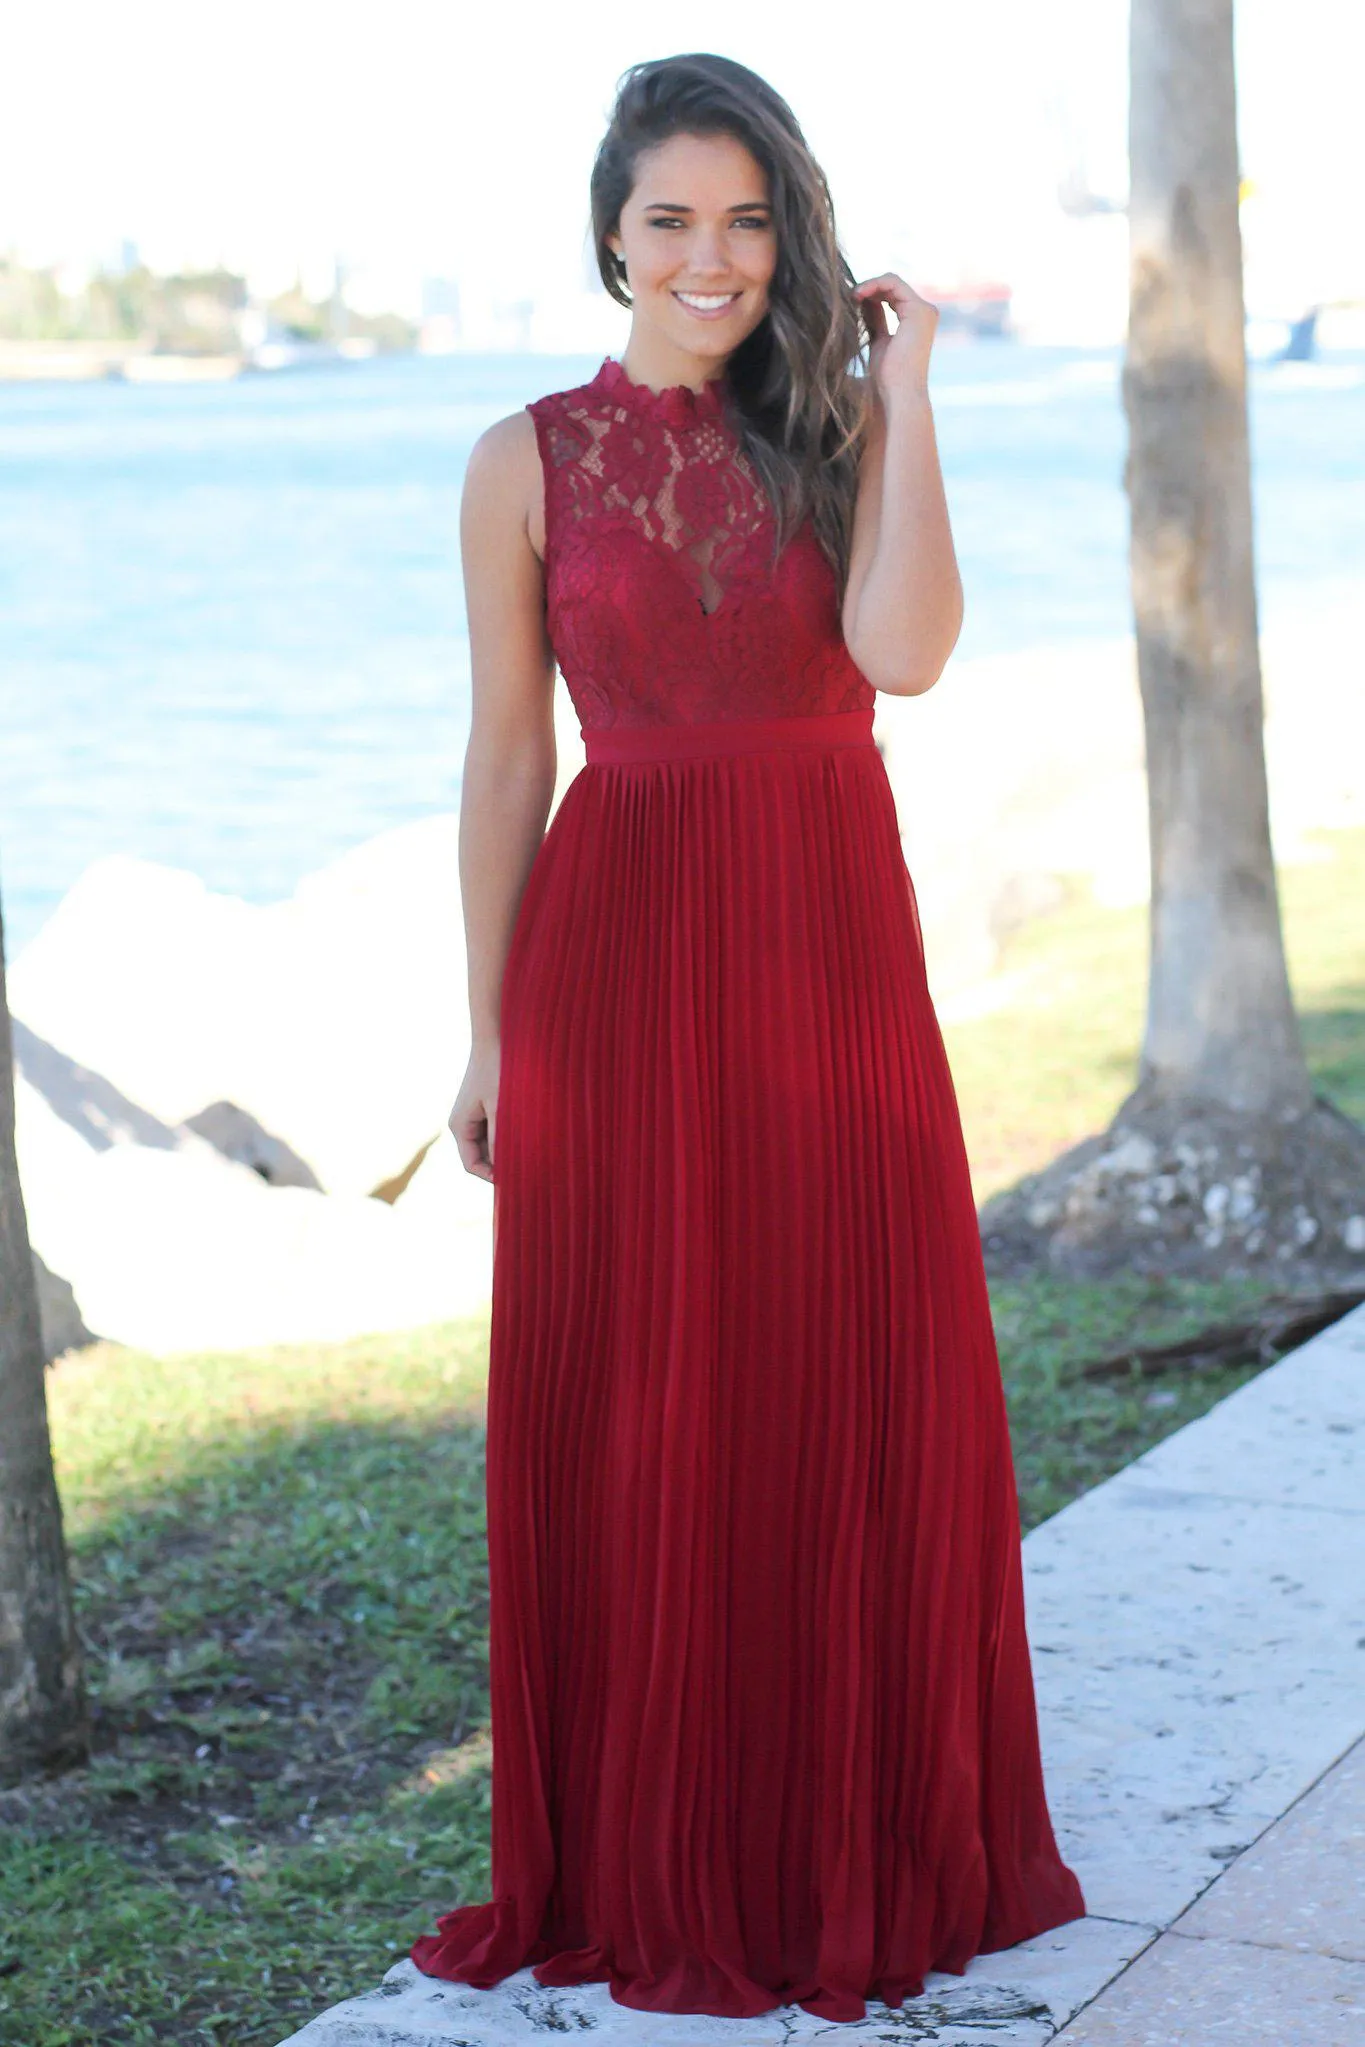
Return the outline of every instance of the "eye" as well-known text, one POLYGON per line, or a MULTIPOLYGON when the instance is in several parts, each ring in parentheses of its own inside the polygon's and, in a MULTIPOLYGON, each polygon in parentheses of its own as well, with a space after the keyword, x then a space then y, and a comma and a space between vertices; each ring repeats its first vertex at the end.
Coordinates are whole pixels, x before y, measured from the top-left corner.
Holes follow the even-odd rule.
POLYGON ((767 229, 771 224, 765 216, 741 216, 735 222, 736 226, 761 230, 767 229))
POLYGON ((681 218, 674 216, 656 216, 651 219, 650 225, 654 227, 670 227, 682 225, 681 218))

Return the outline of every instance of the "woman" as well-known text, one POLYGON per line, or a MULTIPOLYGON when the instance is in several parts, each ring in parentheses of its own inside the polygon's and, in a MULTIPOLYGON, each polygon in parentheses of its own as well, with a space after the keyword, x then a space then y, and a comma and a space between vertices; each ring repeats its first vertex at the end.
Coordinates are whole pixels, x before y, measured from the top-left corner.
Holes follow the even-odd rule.
POLYGON ((1044 1798, 1022 1609, 1016 1494, 972 1193, 889 783, 870 731, 876 691, 916 695, 935 682, 959 634, 962 606, 925 381, 936 313, 895 275, 855 285, 836 240, 825 182, 786 103, 743 66, 698 54, 627 72, 591 180, 598 264, 632 321, 623 356, 485 433, 469 463, 462 527, 475 689, 460 833, 474 1044, 451 1120, 467 1169, 494 1182, 494 1275, 487 1418, 494 1898, 449 1912, 410 1951, 426 1973, 484 1987, 529 1964, 542 1985, 605 1980, 618 2003, 649 2010, 749 2017, 789 2002, 841 2022, 920 1992, 922 1978, 1080 1915, 1083 1899, 1057 1852, 1044 1798), (543 832, 556 777, 551 697, 557 658, 583 726, 587 761, 543 832))

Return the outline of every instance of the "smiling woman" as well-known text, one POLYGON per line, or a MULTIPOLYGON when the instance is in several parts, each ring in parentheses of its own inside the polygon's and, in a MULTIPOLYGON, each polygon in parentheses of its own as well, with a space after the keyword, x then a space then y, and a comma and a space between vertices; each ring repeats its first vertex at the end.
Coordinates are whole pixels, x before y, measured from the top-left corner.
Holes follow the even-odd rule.
POLYGON ((750 135, 720 124, 703 82, 691 109, 692 127, 661 127, 643 66, 635 95, 623 95, 594 167, 591 189, 594 238, 605 287, 634 317, 625 366, 653 386, 682 382, 723 374, 740 402, 743 438, 776 511, 774 536, 780 547, 807 511, 842 575, 847 573, 858 440, 868 425, 863 393, 847 377, 860 340, 850 272, 839 248, 827 185, 808 149, 793 149, 782 120, 764 103, 749 107, 750 135))
POLYGON ((467 1169, 494 1184, 494 1255, 487 1422, 494 1896, 450 1910, 410 1951, 422 1971, 486 1988, 528 1965, 543 1985, 606 1980, 616 2002, 644 2010, 753 2016, 788 2001, 834 2021, 919 1993, 924 1979, 1080 1914, 1080 1888, 1057 1854, 1043 1789, 1022 1603, 1017 1499, 970 1178, 889 782, 871 731, 876 692, 930 687, 957 636, 962 604, 926 390, 935 313, 894 275, 856 285, 841 256, 824 180, 787 105, 743 66, 701 54, 627 73, 591 185, 603 280, 633 313, 625 355, 486 432, 469 463, 462 528, 475 692, 460 831, 474 1048, 450 1121, 467 1169), (552 696, 557 661, 582 720, 587 762, 544 832, 555 776, 552 696))

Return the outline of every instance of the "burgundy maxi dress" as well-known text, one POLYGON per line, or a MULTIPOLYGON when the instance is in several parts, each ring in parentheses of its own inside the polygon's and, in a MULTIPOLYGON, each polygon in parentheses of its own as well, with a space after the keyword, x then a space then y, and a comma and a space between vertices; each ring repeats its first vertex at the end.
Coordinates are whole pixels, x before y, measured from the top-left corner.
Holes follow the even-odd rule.
POLYGON ((772 564, 772 521, 719 383, 650 392, 609 357, 589 382, 531 405, 545 475, 547 624, 584 733, 587 764, 565 791, 531 867, 505 965, 494 1167, 494 1263, 487 1415, 493 1899, 452 1909, 410 1951, 424 1973, 485 1988, 527 1965, 546 1986, 605 1980, 615 2001, 649 2011, 751 2016, 789 2002, 836 2021, 918 1994, 927 1969, 952 1970, 1083 1913, 1079 1883, 1060 1858, 1045 1802, 1023 1610, 1016 1487, 968 1166, 887 774, 871 733, 875 692, 844 646, 834 576, 808 524, 772 564))

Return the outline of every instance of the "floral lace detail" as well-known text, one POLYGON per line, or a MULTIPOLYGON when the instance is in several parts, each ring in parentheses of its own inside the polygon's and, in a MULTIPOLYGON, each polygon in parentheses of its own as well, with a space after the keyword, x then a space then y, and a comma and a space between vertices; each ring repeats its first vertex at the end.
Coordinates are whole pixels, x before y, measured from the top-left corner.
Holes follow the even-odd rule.
POLYGON ((610 356, 590 382, 530 404, 545 480, 547 618, 552 645, 584 728, 846 711, 871 706, 876 692, 852 661, 843 639, 836 578, 808 520, 772 565, 772 516, 760 483, 739 441, 723 382, 654 390, 634 382, 610 356))

